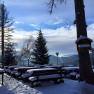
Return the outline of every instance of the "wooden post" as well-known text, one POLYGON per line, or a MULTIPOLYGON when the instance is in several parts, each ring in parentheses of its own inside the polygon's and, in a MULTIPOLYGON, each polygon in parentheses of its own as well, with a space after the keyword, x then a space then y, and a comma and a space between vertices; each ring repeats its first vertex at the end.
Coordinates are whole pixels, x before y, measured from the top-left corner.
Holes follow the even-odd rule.
MULTIPOLYGON (((1 53, 2 55, 1 54, 2 64, 2 68, 4 68, 4 24, 5 16, 4 18, 5 15, 4 4, 2 4, 0 5, 1 7, 1 46, 2 44, 1 49, 1 53)), ((4 73, 2 73, 2 86, 4 83, 3 84, 4 81, 4 73)))

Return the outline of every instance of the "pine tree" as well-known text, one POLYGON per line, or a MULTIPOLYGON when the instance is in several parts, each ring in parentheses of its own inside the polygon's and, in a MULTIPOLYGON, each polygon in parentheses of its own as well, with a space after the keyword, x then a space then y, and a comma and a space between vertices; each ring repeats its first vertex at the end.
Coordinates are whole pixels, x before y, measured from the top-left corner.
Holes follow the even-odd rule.
POLYGON ((8 44, 7 42, 6 48, 4 52, 5 56, 4 54, 4 66, 8 66, 15 65, 17 64, 16 59, 16 52, 14 46, 14 44, 10 42, 8 44))
POLYGON ((14 50, 14 47, 12 46, 14 46, 12 42, 13 38, 12 40, 12 34, 13 28, 12 27, 13 23, 12 19, 10 19, 9 15, 7 14, 9 14, 6 7, 4 3, 1 3, 0 6, 0 23, 1 37, 1 49, 2 55, 1 53, 2 58, 1 56, 2 62, 2 67, 4 67, 4 65, 12 65, 13 61, 12 63, 13 59, 14 55, 13 56, 14 51, 13 53, 14 50), (9 58, 12 58, 12 59, 10 59, 11 61, 11 64, 7 64, 10 63, 10 62, 9 60, 8 62, 9 58), (10 54, 11 52, 11 56, 10 54))
POLYGON ((48 51, 46 44, 46 42, 45 38, 44 38, 42 33, 41 30, 40 30, 37 38, 35 42, 35 46, 33 50, 31 60, 32 58, 32 63, 41 65, 48 64, 49 60, 48 51))
MULTIPOLYGON (((5 31, 9 31, 13 30, 9 27, 13 24, 12 23, 9 18, 6 6, 5 7, 4 3, 0 2, 0 29, 1 33, 0 31, 1 38, 1 42, 0 40, 1 44, 0 42, 1 46, 1 58, 2 68, 4 68, 4 63, 5 53, 4 55, 5 51, 4 53, 5 49, 5 46, 7 42, 7 37, 9 40, 9 36, 12 36, 7 32, 5 31)), ((4 74, 2 74, 2 84, 3 86, 4 78, 4 74)))

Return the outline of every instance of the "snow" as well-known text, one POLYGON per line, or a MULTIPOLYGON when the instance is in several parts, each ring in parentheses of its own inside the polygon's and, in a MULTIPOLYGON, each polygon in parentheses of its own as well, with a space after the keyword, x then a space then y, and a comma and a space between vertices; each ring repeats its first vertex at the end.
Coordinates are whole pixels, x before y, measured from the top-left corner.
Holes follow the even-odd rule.
POLYGON ((4 69, 0 68, 0 73, 3 73, 4 71, 4 69))
POLYGON ((15 76, 20 76, 22 74, 18 72, 17 73, 16 71, 15 76))
POLYGON ((79 67, 63 67, 62 69, 70 70, 79 69, 79 67))
POLYGON ((76 41, 77 44, 80 40, 89 39, 91 42, 92 40, 91 39, 85 36, 81 35, 80 36, 76 41))
POLYGON ((5 75, 4 79, 5 78, 4 82, 5 86, 1 86, 0 89, 0 94, 94 94, 94 85, 90 85, 85 83, 86 82, 80 82, 72 80, 66 79, 64 79, 64 83, 59 84, 55 84, 51 83, 50 85, 50 83, 46 83, 46 85, 43 84, 42 86, 34 88, 30 87, 30 85, 27 85, 25 82, 24 84, 20 81, 15 80, 15 79, 10 77, 10 76, 5 75))
POLYGON ((17 67, 13 69, 16 69, 14 70, 24 69, 28 69, 37 68, 35 67, 17 67))
POLYGON ((29 77, 30 82, 31 81, 33 81, 38 80, 34 77, 29 77))
POLYGON ((33 69, 27 70, 27 72, 31 72, 30 73, 34 71, 38 71, 49 70, 54 70, 56 68, 39 68, 37 69, 33 69))
POLYGON ((86 48, 91 46, 88 44, 82 44, 77 47, 82 48, 86 48))
POLYGON ((14 70, 9 72, 12 74, 16 74, 18 72, 14 70))
POLYGON ((4 86, 1 86, 0 89, 0 94, 13 94, 15 93, 9 90, 4 86))
POLYGON ((76 72, 72 72, 68 75, 73 75, 74 77, 77 73, 76 72))
MULTIPOLYGON (((39 79, 43 80, 42 79, 56 78, 61 77, 61 75, 59 74, 54 74, 50 75, 47 75, 39 76, 38 80, 39 79)), ((32 81, 36 80, 38 78, 34 77, 29 77, 29 80, 32 81)))

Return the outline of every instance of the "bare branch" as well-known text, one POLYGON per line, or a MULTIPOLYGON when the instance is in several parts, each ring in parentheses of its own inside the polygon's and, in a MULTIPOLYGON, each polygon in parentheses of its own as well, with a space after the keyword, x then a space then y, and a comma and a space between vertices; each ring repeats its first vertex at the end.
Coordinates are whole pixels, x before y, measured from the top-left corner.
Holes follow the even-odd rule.
POLYGON ((51 14, 52 13, 54 8, 56 8, 57 3, 58 1, 61 5, 61 3, 67 1, 65 0, 50 0, 48 3, 49 13, 51 14))

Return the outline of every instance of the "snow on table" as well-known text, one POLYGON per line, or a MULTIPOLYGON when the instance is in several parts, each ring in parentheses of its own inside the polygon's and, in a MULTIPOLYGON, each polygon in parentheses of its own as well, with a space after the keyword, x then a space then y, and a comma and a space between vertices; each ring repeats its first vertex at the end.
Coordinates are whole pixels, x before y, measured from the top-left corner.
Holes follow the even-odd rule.
POLYGON ((44 85, 36 88, 32 88, 28 85, 21 83, 23 82, 18 81, 13 78, 10 79, 10 77, 6 75, 5 76, 5 88, 2 89, 0 86, 0 94, 94 94, 94 86, 92 85, 87 84, 84 82, 80 82, 72 80, 65 79, 64 82, 65 83, 57 84, 53 84, 45 83, 48 85, 44 85), (4 93, 5 92, 10 92, 8 93, 4 93), (10 93, 13 92, 15 93, 10 93), (3 93, 1 93, 2 91, 3 93))

